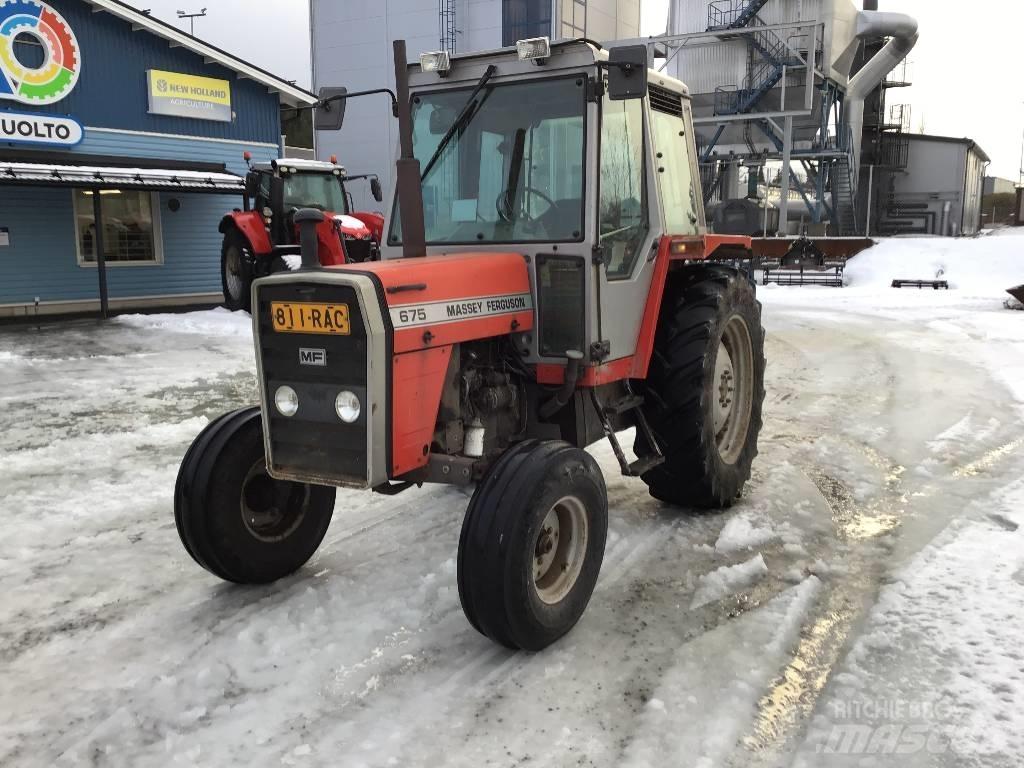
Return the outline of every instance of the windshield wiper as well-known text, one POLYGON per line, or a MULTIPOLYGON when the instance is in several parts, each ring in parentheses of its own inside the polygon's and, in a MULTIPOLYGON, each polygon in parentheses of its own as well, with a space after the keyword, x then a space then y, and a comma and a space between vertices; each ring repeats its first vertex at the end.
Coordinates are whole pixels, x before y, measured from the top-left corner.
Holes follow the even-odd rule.
POLYGON ((477 105, 475 99, 497 69, 492 63, 486 69, 470 95, 456 119, 442 138, 433 154, 421 173, 421 182, 426 177, 456 133, 464 128, 475 114, 477 105))

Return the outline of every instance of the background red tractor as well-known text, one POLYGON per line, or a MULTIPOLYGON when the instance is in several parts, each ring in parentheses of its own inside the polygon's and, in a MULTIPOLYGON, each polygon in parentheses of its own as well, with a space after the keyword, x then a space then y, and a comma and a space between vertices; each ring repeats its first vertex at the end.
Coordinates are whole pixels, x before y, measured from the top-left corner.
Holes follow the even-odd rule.
POLYGON ((379 245, 383 224, 382 213, 354 212, 345 184, 358 179, 368 179, 373 197, 380 203, 382 195, 379 179, 375 174, 349 176, 332 156, 331 163, 291 158, 273 160, 268 163, 251 163, 246 179, 243 207, 224 216, 219 227, 224 236, 221 258, 222 284, 226 306, 232 310, 249 310, 251 282, 256 278, 298 267, 300 259, 298 230, 294 221, 295 212, 306 207, 324 211, 325 217, 318 230, 320 254, 324 264, 336 265, 379 259, 379 245))

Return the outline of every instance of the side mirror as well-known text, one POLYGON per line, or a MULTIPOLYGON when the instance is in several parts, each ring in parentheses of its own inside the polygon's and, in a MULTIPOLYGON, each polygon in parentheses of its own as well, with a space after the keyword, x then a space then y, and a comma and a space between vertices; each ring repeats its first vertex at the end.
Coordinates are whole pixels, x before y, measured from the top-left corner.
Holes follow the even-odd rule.
POLYGON ((255 171, 251 171, 246 174, 245 181, 245 188, 244 193, 247 199, 255 199, 258 195, 260 187, 260 173, 255 171))
POLYGON ((383 201, 382 187, 378 177, 370 177, 370 185, 371 193, 375 201, 379 203, 383 201))
MULTIPOLYGON (((316 106, 314 118, 314 129, 320 131, 335 131, 340 130, 343 124, 346 109, 347 99, 342 98, 316 106)), ((322 87, 317 95, 322 102, 338 96, 342 96, 348 93, 347 88, 343 87, 322 87)))
POLYGON ((611 100, 622 100, 642 98, 647 94, 648 52, 646 45, 633 45, 611 48, 608 53, 608 95, 611 100))

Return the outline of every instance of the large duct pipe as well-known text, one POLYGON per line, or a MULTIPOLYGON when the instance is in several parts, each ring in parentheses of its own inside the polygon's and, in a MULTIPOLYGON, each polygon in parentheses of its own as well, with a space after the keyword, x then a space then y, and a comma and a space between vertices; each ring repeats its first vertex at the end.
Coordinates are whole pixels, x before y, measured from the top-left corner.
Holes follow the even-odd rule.
MULTIPOLYGON (((858 13, 856 37, 865 41, 886 37, 894 38, 849 80, 844 106, 852 153, 851 181, 853 191, 858 188, 861 157, 865 99, 912 50, 918 41, 918 22, 906 14, 872 11, 866 11, 858 13)), ((865 6, 878 4, 866 1, 865 6)))

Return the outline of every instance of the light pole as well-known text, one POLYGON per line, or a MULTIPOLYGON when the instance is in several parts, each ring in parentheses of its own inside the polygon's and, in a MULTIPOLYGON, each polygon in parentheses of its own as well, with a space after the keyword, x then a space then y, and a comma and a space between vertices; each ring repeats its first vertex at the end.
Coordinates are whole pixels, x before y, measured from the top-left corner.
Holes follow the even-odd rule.
POLYGON ((190 34, 194 36, 194 22, 195 18, 206 17, 207 8, 203 7, 200 12, 192 13, 188 13, 182 10, 178 10, 177 14, 180 19, 188 19, 190 24, 190 34))

